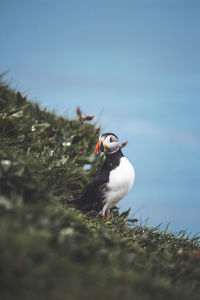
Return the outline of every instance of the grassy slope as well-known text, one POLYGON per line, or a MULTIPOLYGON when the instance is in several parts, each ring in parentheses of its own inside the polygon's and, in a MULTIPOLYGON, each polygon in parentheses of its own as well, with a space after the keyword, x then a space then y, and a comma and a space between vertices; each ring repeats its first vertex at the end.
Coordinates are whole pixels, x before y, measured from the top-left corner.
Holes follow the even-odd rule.
POLYGON ((86 185, 94 175, 102 162, 102 158, 95 158, 91 156, 98 134, 98 129, 88 121, 82 119, 80 113, 78 120, 68 120, 43 110, 36 104, 29 102, 18 92, 12 90, 1 81, 0 86, 0 254, 0 299, 57 299, 126 299, 199 299, 200 285, 200 253, 198 238, 187 237, 184 231, 176 234, 167 231, 163 232, 159 228, 150 228, 137 226, 128 221, 126 213, 119 215, 117 210, 111 214, 109 221, 105 222, 96 214, 85 215, 61 203, 65 199, 71 199, 81 193, 86 185), (86 170, 82 167, 88 162, 91 166, 90 170, 86 170))

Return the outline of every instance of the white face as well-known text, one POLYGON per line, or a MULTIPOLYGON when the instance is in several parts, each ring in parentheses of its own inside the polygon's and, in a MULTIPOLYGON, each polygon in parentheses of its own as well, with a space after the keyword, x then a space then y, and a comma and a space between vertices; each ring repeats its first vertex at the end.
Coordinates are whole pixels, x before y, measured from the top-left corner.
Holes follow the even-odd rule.
MULTIPOLYGON (((120 147, 118 139, 117 140, 116 136, 112 135, 109 135, 105 137, 102 142, 104 148, 104 152, 108 154, 110 154, 114 153, 118 151, 120 147)), ((100 138, 102 138, 101 136, 100 138)))

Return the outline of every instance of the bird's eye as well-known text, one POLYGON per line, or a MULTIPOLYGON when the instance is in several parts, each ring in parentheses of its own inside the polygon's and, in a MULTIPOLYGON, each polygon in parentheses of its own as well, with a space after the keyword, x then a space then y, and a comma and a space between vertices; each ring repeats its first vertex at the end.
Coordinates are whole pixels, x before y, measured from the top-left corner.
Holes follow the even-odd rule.
POLYGON ((114 142, 114 141, 112 137, 110 137, 110 143, 114 142))

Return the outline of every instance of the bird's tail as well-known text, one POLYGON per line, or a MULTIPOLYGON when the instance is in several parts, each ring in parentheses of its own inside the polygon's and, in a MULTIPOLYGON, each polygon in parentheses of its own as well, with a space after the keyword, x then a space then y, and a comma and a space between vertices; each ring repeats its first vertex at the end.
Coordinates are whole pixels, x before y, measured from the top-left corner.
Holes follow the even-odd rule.
POLYGON ((87 212, 91 210, 92 210, 91 203, 83 196, 80 197, 73 200, 65 202, 69 205, 71 205, 76 208, 83 211, 87 212))

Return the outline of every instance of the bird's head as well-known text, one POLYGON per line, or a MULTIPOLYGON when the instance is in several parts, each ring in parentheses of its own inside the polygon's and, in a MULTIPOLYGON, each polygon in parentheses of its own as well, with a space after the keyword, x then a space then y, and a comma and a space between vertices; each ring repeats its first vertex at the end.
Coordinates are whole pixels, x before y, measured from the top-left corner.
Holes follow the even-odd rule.
POLYGON ((96 154, 99 153, 104 152, 108 154, 111 154, 116 152, 120 149, 120 145, 118 139, 116 135, 112 133, 103 133, 99 138, 99 140, 95 148, 95 152, 96 154))

